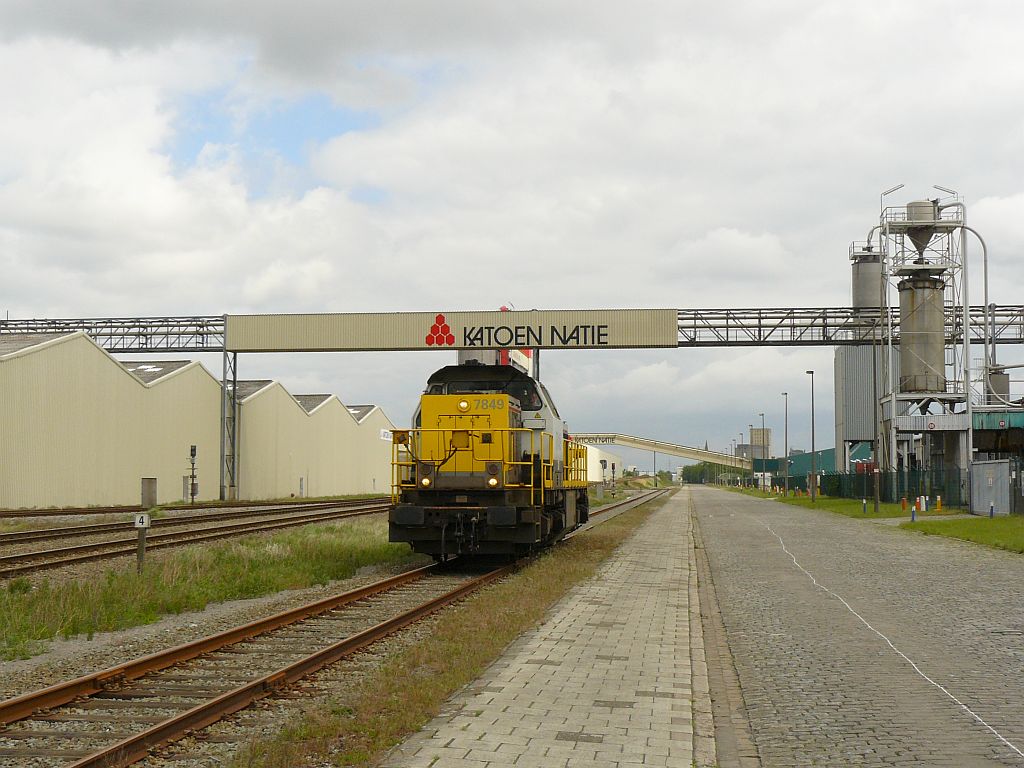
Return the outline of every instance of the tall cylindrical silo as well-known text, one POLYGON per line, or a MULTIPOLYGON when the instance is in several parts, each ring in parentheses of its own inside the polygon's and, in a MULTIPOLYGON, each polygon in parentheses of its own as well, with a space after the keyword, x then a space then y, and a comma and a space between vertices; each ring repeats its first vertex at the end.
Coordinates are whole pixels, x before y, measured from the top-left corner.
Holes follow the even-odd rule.
POLYGON ((899 282, 898 287, 900 298, 900 392, 944 392, 946 388, 944 347, 944 329, 943 280, 932 275, 922 274, 908 277, 899 282))
POLYGON ((881 262, 879 253, 862 251, 855 255, 852 265, 852 308, 857 309, 877 309, 881 302, 881 262))

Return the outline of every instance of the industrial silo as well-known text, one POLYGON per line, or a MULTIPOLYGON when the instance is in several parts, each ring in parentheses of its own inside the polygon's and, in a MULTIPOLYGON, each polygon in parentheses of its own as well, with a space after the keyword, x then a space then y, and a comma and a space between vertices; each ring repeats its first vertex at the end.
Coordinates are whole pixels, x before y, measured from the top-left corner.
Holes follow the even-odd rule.
POLYGON ((881 261, 879 252, 866 248, 861 248, 851 253, 852 269, 852 306, 854 310, 878 309, 881 303, 882 269, 881 261))
POLYGON ((946 392, 945 362, 944 305, 943 298, 944 282, 940 275, 944 268, 931 265, 922 265, 917 269, 903 269, 904 278, 898 283, 900 302, 900 353, 899 367, 900 373, 899 390, 906 393, 927 392, 946 392))

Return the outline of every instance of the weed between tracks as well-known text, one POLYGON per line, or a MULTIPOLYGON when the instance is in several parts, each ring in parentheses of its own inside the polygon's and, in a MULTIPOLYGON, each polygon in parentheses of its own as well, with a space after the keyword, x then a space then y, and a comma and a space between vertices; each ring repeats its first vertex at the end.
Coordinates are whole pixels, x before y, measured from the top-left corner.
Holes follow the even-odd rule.
POLYGON ((150 560, 141 579, 132 570, 110 570, 97 579, 60 582, 45 580, 34 586, 24 577, 0 585, 0 659, 26 658, 45 651, 46 640, 127 628, 155 621, 165 615, 200 610, 212 602, 261 596, 288 589, 302 588, 352 576, 361 566, 404 563, 416 560, 405 545, 388 544, 386 520, 357 519, 343 522, 312 525, 272 535, 263 535, 166 552, 150 560))
POLYGON ((234 760, 235 768, 284 768, 323 759, 344 766, 371 764, 400 740, 429 721, 451 694, 477 677, 520 633, 536 625, 555 602, 576 584, 592 576, 603 560, 665 500, 658 500, 625 513, 547 553, 515 575, 472 596, 449 611, 428 636, 410 647, 387 656, 356 688, 350 699, 303 712, 302 718, 286 726, 276 738, 253 744, 234 760))

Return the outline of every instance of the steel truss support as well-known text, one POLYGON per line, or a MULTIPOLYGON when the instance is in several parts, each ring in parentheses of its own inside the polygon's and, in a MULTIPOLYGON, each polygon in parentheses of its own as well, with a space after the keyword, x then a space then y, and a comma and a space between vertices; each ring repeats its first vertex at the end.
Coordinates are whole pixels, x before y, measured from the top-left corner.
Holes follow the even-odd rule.
MULTIPOLYGON (((732 309, 678 309, 679 347, 762 346, 832 346, 864 344, 878 328, 879 313, 870 309, 838 308, 736 308, 732 309)), ((1024 305, 996 306, 990 316, 995 342, 1001 344, 1024 344, 1024 305)), ((949 309, 946 318, 947 343, 963 342, 963 317, 949 309)), ((970 342, 981 342, 984 326, 984 307, 973 305, 970 309, 970 342)), ((894 342, 899 336, 899 313, 894 311, 891 318, 881 318, 882 333, 889 334, 888 321, 891 320, 894 342)))
POLYGON ((111 318, 0 320, 0 334, 19 333, 66 333, 84 331, 105 350, 112 352, 136 353, 171 352, 220 352, 224 347, 225 316, 196 316, 192 317, 157 317, 111 318))
POLYGON ((237 498, 238 484, 237 457, 238 417, 238 405, 236 396, 237 386, 237 353, 223 350, 221 416, 220 500, 233 500, 237 498))

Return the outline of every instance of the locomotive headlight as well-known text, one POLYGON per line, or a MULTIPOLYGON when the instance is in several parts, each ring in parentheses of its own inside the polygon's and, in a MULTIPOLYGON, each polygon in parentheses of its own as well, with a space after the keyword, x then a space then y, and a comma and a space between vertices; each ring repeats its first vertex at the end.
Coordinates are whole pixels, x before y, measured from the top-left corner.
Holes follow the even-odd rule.
POLYGON ((431 484, 431 479, 428 477, 423 477, 420 482, 423 487, 429 487, 431 484))
POLYGON ((469 402, 466 400, 460 400, 457 405, 459 411, 464 412, 468 411, 470 406, 469 402))
POLYGON ((487 485, 492 488, 493 488, 497 487, 498 483, 498 482, 497 478, 493 477, 492 477, 487 480, 487 485))

